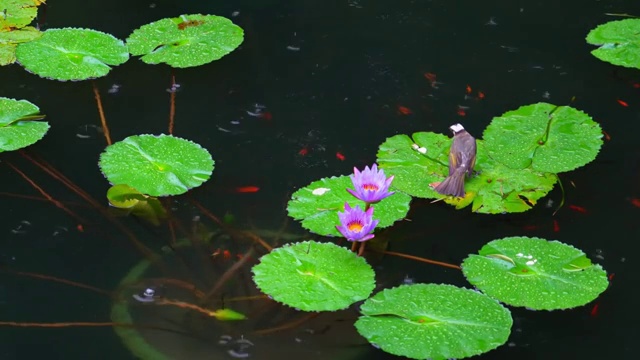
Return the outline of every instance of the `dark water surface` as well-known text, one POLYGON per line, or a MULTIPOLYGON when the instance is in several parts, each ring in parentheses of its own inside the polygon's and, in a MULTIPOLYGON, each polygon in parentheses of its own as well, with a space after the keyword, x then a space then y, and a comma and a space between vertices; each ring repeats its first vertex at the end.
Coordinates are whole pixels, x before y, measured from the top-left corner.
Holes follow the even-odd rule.
MULTIPOLYGON (((377 146, 389 136, 418 131, 447 132, 448 125, 460 121, 477 138, 495 115, 538 101, 572 105, 594 117, 611 137, 593 163, 563 176, 567 203, 587 208, 586 214, 565 207, 552 217, 553 208, 544 207, 551 199, 556 205, 562 197, 558 188, 527 213, 494 217, 415 200, 410 225, 404 225, 390 244, 392 250, 457 263, 490 240, 506 236, 525 235, 556 239, 580 248, 615 276, 609 289, 598 300, 598 313, 592 314, 593 304, 561 312, 535 312, 513 308, 514 325, 509 344, 481 357, 488 359, 630 358, 637 335, 638 309, 632 293, 640 280, 637 270, 640 208, 634 207, 630 199, 640 198, 639 95, 640 71, 613 67, 594 58, 583 38, 591 28, 614 18, 603 13, 640 13, 629 1, 392 1, 368 0, 318 1, 264 1, 212 2, 150 1, 51 1, 46 12, 46 28, 85 27, 108 32, 124 40, 135 28, 152 21, 181 14, 204 13, 227 16, 246 31, 242 47, 213 64, 174 71, 178 84, 175 135, 190 139, 210 150, 217 164, 211 181, 191 194, 215 214, 234 213, 240 227, 277 230, 286 218, 285 205, 292 192, 321 177, 346 174, 375 160, 377 146), (260 103, 273 115, 271 121, 247 115, 260 103), (486 95, 484 99, 464 99, 467 86, 486 95), (259 186, 259 193, 235 194, 234 187, 259 186), (437 74, 438 89, 432 88, 423 73, 437 74), (399 115, 398 106, 410 108, 413 114, 399 115), (457 114, 459 105, 469 107, 464 117, 457 114)), ((43 323, 66 322, 109 322, 111 300, 103 294, 50 281, 17 275, 15 271, 45 274, 113 291, 128 269, 143 258, 126 237, 71 191, 16 153, 0 153, 2 215, 0 219, 0 264, 14 272, 0 272, 0 321, 43 323), (49 202, 20 198, 8 194, 41 196, 6 163, 14 164, 48 192, 87 220, 84 233, 76 230, 77 221, 49 202)), ((99 121, 90 81, 63 83, 41 79, 15 65, 0 69, 0 96, 28 100, 38 105, 52 126, 46 137, 27 151, 37 154, 101 202, 108 187, 96 164, 106 141, 95 129, 99 121)), ((164 65, 150 66, 134 58, 94 83, 100 88, 113 140, 144 133, 159 134, 167 131, 171 69, 164 65), (120 87, 118 93, 108 93, 115 83, 120 87)), ((134 359, 110 327, 24 328, 0 326, 0 359, 134 359)), ((377 268, 384 286, 391 287, 406 275, 416 281, 470 286, 458 271, 387 258, 377 268)), ((342 357, 315 344, 320 358, 393 359, 360 340, 345 347, 342 357)), ((124 222, 147 245, 158 251, 169 238, 167 227, 151 229, 128 218, 124 222)), ((201 214, 180 198, 174 205, 184 219, 201 214)), ((281 358, 256 345, 251 358, 262 359, 281 358)), ((281 341, 294 343, 295 335, 284 332, 281 341)), ((296 223, 289 223, 287 232, 301 233, 296 223)), ((210 358, 232 358, 225 351, 210 358)))

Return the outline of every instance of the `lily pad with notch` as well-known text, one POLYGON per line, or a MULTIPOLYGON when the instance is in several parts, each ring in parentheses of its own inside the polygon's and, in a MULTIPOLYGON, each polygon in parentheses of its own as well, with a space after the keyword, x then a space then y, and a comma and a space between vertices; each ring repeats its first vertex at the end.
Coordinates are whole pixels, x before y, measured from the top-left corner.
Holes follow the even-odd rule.
POLYGON ((194 142, 169 135, 137 135, 126 138, 107 147, 100 157, 99 165, 104 175, 113 185, 126 184, 143 194, 154 196, 178 195, 200 185, 208 180, 214 168, 214 162, 208 151, 194 142))
POLYGON ((30 102, 25 100, 18 100, 6 98, 0 98, 0 152, 7 151, 11 151, 26 147, 33 144, 43 138, 50 127, 48 123, 43 121, 37 121, 44 118, 44 115, 39 114, 39 108, 30 102))
POLYGON ((41 37, 35 40, 19 44, 16 50, 16 56, 19 63, 27 70, 41 77, 63 81, 74 80, 82 80, 104 76, 111 70, 111 66, 117 66, 127 61, 129 57, 128 50, 122 41, 109 34, 89 29, 64 28, 60 29, 50 29, 44 32, 41 37))
POLYGON ((143 26, 133 32, 126 41, 132 55, 137 56, 142 55, 141 60, 149 64, 165 63, 173 67, 179 68, 199 66, 219 59, 236 49, 243 41, 244 31, 227 18, 211 15, 191 14, 193 15, 184 15, 174 18, 166 18, 143 26))
POLYGON ((599 125, 583 112, 569 106, 558 106, 547 103, 538 103, 531 105, 523 106, 515 110, 506 112, 502 116, 494 118, 484 132, 483 137, 489 156, 495 160, 513 169, 521 169, 530 168, 538 172, 558 173, 572 170, 582 166, 594 160, 602 145, 602 131, 599 125))
MULTIPOLYGON (((344 203, 347 202, 353 209, 356 205, 365 210, 365 202, 357 199, 345 189, 354 187, 349 176, 341 176, 322 179, 314 182, 296 191, 289 202, 287 207, 288 215, 301 222, 303 227, 317 234, 325 236, 342 236, 335 227, 340 224, 337 213, 344 211, 344 203)), ((395 222, 405 217, 412 197, 399 191, 392 195, 373 205, 374 209, 373 218, 380 220, 376 228, 382 228, 390 226, 395 222)))
POLYGON ((556 241, 549 241, 540 238, 518 237, 510 237, 492 241, 483 246, 477 255, 473 254, 466 258, 462 265, 463 272, 469 282, 488 295, 509 305, 526 307, 535 310, 551 310, 572 308, 583 305, 597 298, 609 286, 606 273, 601 266, 592 263, 583 252, 569 245, 556 241))
POLYGON ((260 290, 277 301, 289 306, 305 311, 334 311, 343 309, 356 302, 367 298, 373 290, 375 285, 374 272, 364 259, 347 249, 331 243, 321 243, 313 241, 305 241, 278 248, 260 258, 260 263, 253 267, 254 281, 260 290))
POLYGON ((625 19, 605 23, 598 26, 590 31, 586 38, 587 43, 600 46, 591 52, 594 56, 603 61, 616 65, 632 68, 640 69, 640 43, 637 36, 640 32, 640 19, 625 19))
POLYGON ((508 339, 513 321, 509 310, 491 298, 481 293, 468 289, 459 288, 451 285, 427 284, 413 284, 384 290, 365 301, 361 307, 362 315, 355 324, 357 331, 371 343, 388 353, 415 359, 456 359, 474 356, 491 350, 505 343, 508 339))

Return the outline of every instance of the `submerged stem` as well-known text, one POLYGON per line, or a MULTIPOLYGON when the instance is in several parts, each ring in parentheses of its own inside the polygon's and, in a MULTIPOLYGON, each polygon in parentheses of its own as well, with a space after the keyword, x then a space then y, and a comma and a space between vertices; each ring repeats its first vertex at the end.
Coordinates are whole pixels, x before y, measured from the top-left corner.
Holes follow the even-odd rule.
POLYGON ((103 108, 99 91, 94 81, 92 81, 92 86, 97 105, 103 131, 107 145, 111 145, 112 143, 109 130, 103 108))
MULTIPOLYGON (((405 254, 397 252, 387 251, 376 251, 388 255, 396 256, 413 260, 445 267, 461 270, 461 267, 457 265, 438 261, 424 258, 416 256, 405 254)), ((377 250, 372 250, 375 251, 377 250)))
POLYGON ((170 106, 168 133, 171 135, 173 135, 175 115, 175 111, 176 107, 175 103, 176 97, 176 90, 175 92, 176 86, 174 70, 172 69, 171 77, 170 106))
POLYGON ((87 224, 87 221, 72 211, 59 201, 54 198, 50 195, 23 172, 16 167, 11 163, 7 161, 6 164, 13 170, 17 173, 43 196, 49 201, 62 210, 68 214, 77 221, 82 224, 87 224))

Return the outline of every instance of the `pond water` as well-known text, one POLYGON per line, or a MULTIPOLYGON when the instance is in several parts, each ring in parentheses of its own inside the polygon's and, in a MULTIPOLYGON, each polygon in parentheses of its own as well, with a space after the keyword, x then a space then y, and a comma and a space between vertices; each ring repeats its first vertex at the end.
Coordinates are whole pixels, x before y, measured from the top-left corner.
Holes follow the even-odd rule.
MULTIPOLYGON (((210 181, 200 188, 169 203, 185 231, 192 236, 214 233, 220 249, 231 251, 231 259, 187 248, 165 259, 165 267, 141 272, 142 279, 166 277, 213 285, 251 244, 217 235, 218 228, 196 203, 217 216, 234 215, 234 229, 251 231, 277 243, 308 237, 298 224, 286 217, 285 204, 294 191, 322 177, 347 174, 374 162, 378 145, 391 135, 427 131, 446 133, 449 125, 459 121, 478 139, 493 117, 523 105, 544 101, 578 108, 593 117, 610 136, 594 162, 560 177, 565 185, 566 206, 552 216, 563 195, 557 187, 528 213, 486 216, 440 204, 414 200, 409 218, 390 234, 390 249, 456 264, 494 238, 522 235, 556 239, 580 248, 613 275, 611 286, 596 302, 567 311, 537 312, 512 307, 514 326, 508 343, 480 358, 631 358, 637 309, 630 288, 640 280, 636 269, 640 210, 632 200, 640 198, 640 149, 636 136, 640 129, 640 72, 608 65, 593 57, 583 37, 595 26, 616 18, 605 13, 640 13, 626 1, 489 1, 477 2, 348 0, 334 1, 245 1, 241 2, 117 1, 102 2, 51 2, 42 21, 46 28, 83 27, 104 31, 124 40, 137 27, 162 18, 195 13, 225 15, 246 31, 242 47, 216 62, 196 68, 180 69, 147 65, 134 58, 94 82, 60 82, 41 79, 16 65, 0 68, 0 96, 28 100, 39 106, 52 127, 44 139, 27 149, 28 158, 17 153, 0 153, 2 214, 0 224, 0 322, 45 323, 91 323, 105 326, 35 327, 0 326, 0 359, 136 359, 110 325, 113 296, 129 297, 153 282, 141 281, 138 288, 120 288, 118 283, 146 258, 132 242, 133 237, 158 253, 173 239, 167 226, 154 227, 131 218, 118 219, 116 225, 72 190, 34 164, 42 159, 103 205, 108 185, 96 163, 105 146, 91 84, 99 88, 112 137, 116 141, 130 135, 167 133, 171 74, 177 81, 175 135, 195 141, 211 151, 217 166, 210 181), (46 200, 9 165, 13 165, 85 222, 81 222, 46 200), (55 281, 43 275, 90 285, 107 293, 55 281), (435 88, 425 77, 426 72, 438 76, 435 88), (237 192, 240 187, 258 187, 258 192, 237 192)), ((371 346, 350 327, 358 313, 353 309, 308 321, 298 328, 276 331, 267 336, 252 335, 252 330, 269 328, 299 318, 290 311, 258 301, 241 306, 256 316, 240 330, 224 325, 217 328, 182 309, 146 312, 132 305, 130 317, 137 323, 175 329, 175 333, 149 331, 146 338, 175 359, 223 359, 249 355, 256 359, 277 359, 292 355, 338 359, 394 359, 371 346)), ((380 288, 398 285, 406 278, 415 282, 444 283, 470 287, 459 271, 388 257, 375 264, 380 288)), ((245 266, 226 293, 235 296, 251 294, 249 266, 245 266)))

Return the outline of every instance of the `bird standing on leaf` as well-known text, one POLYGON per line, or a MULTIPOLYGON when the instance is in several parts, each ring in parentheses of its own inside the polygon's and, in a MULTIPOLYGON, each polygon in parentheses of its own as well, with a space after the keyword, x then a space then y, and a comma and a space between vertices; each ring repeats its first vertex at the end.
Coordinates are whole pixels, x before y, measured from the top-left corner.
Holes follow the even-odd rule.
POLYGON ((449 126, 453 133, 453 139, 449 154, 449 174, 444 181, 443 181, 434 188, 435 191, 443 195, 451 195, 457 197, 465 197, 465 192, 464 187, 465 175, 471 176, 475 165, 477 147, 475 138, 468 133, 460 123, 449 126))

